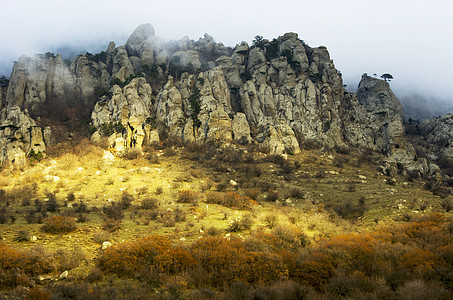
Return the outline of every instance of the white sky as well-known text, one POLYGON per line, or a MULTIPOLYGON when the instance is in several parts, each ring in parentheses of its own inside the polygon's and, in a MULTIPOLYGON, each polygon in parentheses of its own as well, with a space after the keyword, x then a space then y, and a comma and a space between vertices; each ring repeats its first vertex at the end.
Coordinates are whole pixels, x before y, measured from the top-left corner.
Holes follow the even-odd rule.
POLYGON ((0 72, 8 64, 8 76, 13 61, 23 54, 30 55, 48 51, 53 47, 65 44, 79 44, 86 45, 99 42, 106 44, 112 40, 121 45, 138 25, 149 22, 154 26, 156 34, 166 40, 179 39, 186 35, 196 40, 206 32, 227 46, 232 46, 244 40, 250 43, 256 34, 271 39, 290 31, 298 33, 300 38, 313 47, 323 45, 327 47, 336 66, 343 74, 344 82, 356 86, 362 73, 391 73, 395 78, 391 83, 394 88, 421 91, 453 100, 453 86, 450 82, 450 70, 453 66, 453 17, 453 0, 382 0, 378 1, 358 0, 291 1, 203 0, 167 1, 137 0, 122 1, 104 0, 13 0, 0 0, 0 72))

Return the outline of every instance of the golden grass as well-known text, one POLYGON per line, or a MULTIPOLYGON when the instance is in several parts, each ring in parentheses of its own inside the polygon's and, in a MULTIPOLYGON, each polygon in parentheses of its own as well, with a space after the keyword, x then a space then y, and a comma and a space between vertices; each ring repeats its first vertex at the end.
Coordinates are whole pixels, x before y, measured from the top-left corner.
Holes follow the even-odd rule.
MULTIPOLYGON (((216 183, 239 179, 237 173, 225 174, 203 166, 196 162, 184 159, 180 156, 161 156, 158 164, 151 163, 142 157, 132 160, 116 157, 112 165, 102 160, 104 149, 85 144, 77 147, 79 152, 67 153, 26 168, 23 172, 9 169, 2 170, 0 177, 0 187, 8 191, 16 187, 31 184, 37 184, 38 198, 44 199, 46 192, 55 192, 59 203, 63 204, 69 193, 74 193, 77 202, 83 200, 88 206, 99 210, 88 214, 89 222, 77 224, 77 230, 72 233, 54 236, 42 232, 39 224, 27 224, 23 216, 30 207, 22 207, 18 201, 11 209, 19 212, 15 224, 0 224, 0 230, 5 244, 27 248, 42 244, 52 252, 79 246, 86 255, 86 264, 75 269, 76 274, 85 274, 99 253, 100 243, 97 239, 104 221, 99 211, 112 201, 118 202, 123 192, 127 192, 134 196, 133 208, 127 210, 119 230, 109 234, 109 241, 114 244, 151 235, 164 235, 180 245, 186 245, 207 234, 208 229, 215 228, 223 235, 230 234, 245 238, 260 230, 268 230, 265 216, 275 216, 276 226, 297 229, 309 237, 311 243, 317 243, 320 239, 340 234, 370 230, 378 224, 397 221, 405 214, 423 214, 440 209, 440 198, 422 189, 422 182, 406 183, 403 177, 397 177, 397 186, 390 186, 384 182, 385 177, 377 173, 376 165, 364 163, 360 168, 349 162, 340 167, 334 165, 333 159, 317 150, 304 151, 287 159, 293 165, 296 161, 301 165, 287 177, 281 175, 277 164, 270 162, 259 162, 263 173, 255 180, 274 184, 279 196, 279 203, 265 201, 266 192, 259 191, 258 202, 250 212, 238 211, 218 205, 205 203, 205 192, 216 190, 216 183), (185 222, 176 222, 175 226, 165 227, 159 219, 149 220, 148 213, 137 208, 146 197, 156 197, 159 203, 158 212, 163 215, 172 213, 179 208, 186 212, 185 222), (328 208, 348 199, 355 201, 364 196, 368 210, 361 219, 346 220, 339 217, 328 208), (251 228, 237 233, 228 233, 229 222, 238 216, 251 213, 254 223, 251 228), (198 195, 196 203, 177 203, 179 190, 195 191, 198 195), (38 240, 18 243, 15 238, 19 230, 26 230, 38 240), (293 188, 300 188, 305 194, 303 199, 292 198, 288 192, 293 188), (45 175, 59 176, 61 181, 55 182, 42 180, 45 175), (366 182, 362 182, 358 175, 366 176, 366 182), (425 211, 420 210, 421 204, 426 205, 425 211), (353 191, 349 187, 352 182, 355 187, 353 191), (162 192, 156 193, 159 188, 162 192)), ((244 195, 246 189, 239 187, 237 192, 244 195)), ((234 186, 227 186, 227 191, 234 191, 234 186)), ((61 213, 71 209, 60 207, 61 213)))

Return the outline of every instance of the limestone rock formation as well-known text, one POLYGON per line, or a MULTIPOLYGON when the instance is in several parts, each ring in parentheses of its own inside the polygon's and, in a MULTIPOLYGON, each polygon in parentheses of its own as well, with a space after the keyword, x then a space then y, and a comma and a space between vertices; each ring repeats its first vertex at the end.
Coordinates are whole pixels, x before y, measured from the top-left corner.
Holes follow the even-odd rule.
POLYGON ((453 114, 448 114, 431 120, 426 120, 419 124, 420 134, 424 137, 422 145, 416 145, 418 146, 422 146, 430 159, 434 161, 443 161, 452 164, 453 162, 453 114))
MULTIPOLYGON (((226 47, 207 34, 196 42, 186 37, 178 41, 166 42, 156 37, 152 25, 145 24, 138 27, 123 46, 117 46, 112 41, 104 53, 79 55, 68 68, 60 57, 52 54, 38 55, 33 58, 21 57, 15 65, 7 89, 2 85, 0 93, 0 108, 2 159, 9 159, 21 150, 24 154, 33 149, 44 151, 44 140, 48 144, 52 142, 51 129, 29 117, 39 117, 43 107, 62 102, 68 107, 75 108, 74 101, 92 107, 91 120, 97 131, 92 137, 93 142, 100 142, 102 134, 106 136, 111 147, 120 153, 130 148, 140 149, 143 145, 159 142, 159 136, 165 135, 186 142, 218 142, 260 143, 273 154, 297 153, 304 144, 309 143, 328 148, 345 145, 368 147, 387 155, 386 169, 390 170, 402 165, 407 170, 425 174, 437 172, 435 167, 416 155, 414 148, 406 139, 401 105, 392 92, 387 82, 368 76, 362 76, 357 95, 344 90, 341 74, 336 68, 325 46, 314 48, 304 43, 296 33, 287 33, 275 39, 255 41, 251 46, 243 42, 232 49, 226 47), (20 143, 10 138, 23 139, 20 143)), ((424 125, 428 140, 433 143, 443 143, 451 141, 450 116, 435 123, 424 125)), ((453 158, 453 148, 445 147, 434 154, 440 156, 453 158)))
POLYGON ((111 143, 119 152, 123 151, 128 147, 137 148, 141 149, 146 135, 150 135, 151 128, 147 124, 151 115, 151 104, 152 88, 144 78, 135 78, 127 85, 123 89, 116 85, 112 87, 110 91, 111 97, 105 96, 96 104, 93 110, 92 115, 93 126, 101 130, 103 134, 108 134, 115 137, 111 143), (108 129, 118 131, 112 134, 108 129), (109 126, 115 128, 108 128, 109 126))
POLYGON ((396 170, 397 165, 404 168, 403 172, 415 172, 420 175, 428 173, 429 167, 426 158, 418 158, 414 146, 408 142, 405 136, 405 130, 403 122, 403 110, 401 105, 391 90, 388 83, 382 80, 365 75, 363 75, 359 87, 357 94, 358 99, 365 109, 367 113, 362 113, 356 117, 361 118, 361 123, 366 124, 365 132, 368 139, 368 145, 372 145, 376 151, 386 153, 388 157, 387 166, 396 170))
POLYGON ((214 141, 232 141, 232 117, 234 114, 231 108, 230 99, 230 93, 222 72, 218 68, 210 71, 200 73, 197 77, 185 73, 178 84, 174 85, 172 76, 170 77, 162 92, 158 94, 157 98, 156 113, 156 120, 163 130, 168 131, 169 135, 187 141, 195 141, 199 142, 214 141))
POLYGON ((137 27, 129 38, 126 43, 126 48, 129 56, 133 56, 140 57, 142 65, 147 65, 151 66, 154 62, 153 49, 153 40, 155 36, 154 29, 151 24, 143 24, 137 27))
POLYGON ((45 149, 41 128, 37 127, 35 121, 22 112, 18 106, 14 106, 3 110, 6 110, 6 118, 3 119, 0 124, 0 163, 6 161, 13 162, 20 166, 25 164, 27 155, 31 152, 37 154, 43 152, 45 149))

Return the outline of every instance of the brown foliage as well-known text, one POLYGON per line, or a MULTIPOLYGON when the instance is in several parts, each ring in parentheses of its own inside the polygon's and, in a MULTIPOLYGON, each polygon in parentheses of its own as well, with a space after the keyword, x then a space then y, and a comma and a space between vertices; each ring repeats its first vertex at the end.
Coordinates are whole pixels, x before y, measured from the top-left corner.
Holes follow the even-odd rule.
POLYGON ((9 270, 19 270, 22 274, 22 272, 29 275, 33 275, 47 273, 52 270, 52 264, 51 259, 48 254, 41 249, 35 248, 27 251, 21 250, 16 249, 2 243, 0 243, 0 270, 6 271, 9 270))
POLYGON ((166 237, 160 236, 151 236, 132 242, 118 244, 107 249, 102 255, 99 260, 99 267, 105 271, 114 273, 121 276, 137 276, 146 269, 155 268, 162 272, 166 272, 171 274, 180 272, 194 265, 194 260, 190 253, 183 249, 176 247, 172 247, 170 242, 166 237))
POLYGON ((197 199, 197 195, 195 192, 188 190, 182 190, 180 191, 179 192, 177 202, 182 203, 195 203, 197 199))
POLYGON ((44 219, 44 225, 42 226, 42 230, 47 233, 56 234, 62 234, 71 232, 75 230, 76 230, 75 219, 71 217, 57 216, 53 216, 55 217, 51 217, 44 219))

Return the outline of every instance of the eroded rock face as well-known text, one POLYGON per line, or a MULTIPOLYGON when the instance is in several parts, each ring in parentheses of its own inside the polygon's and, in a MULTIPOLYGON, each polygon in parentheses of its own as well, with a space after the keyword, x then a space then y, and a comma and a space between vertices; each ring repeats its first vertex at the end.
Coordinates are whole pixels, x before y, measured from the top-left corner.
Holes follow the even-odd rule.
MULTIPOLYGON (((391 90, 388 83, 382 80, 368 76, 363 75, 358 89, 357 96, 359 102, 366 111, 362 111, 356 116, 361 124, 365 124, 363 132, 367 138, 361 140, 367 143, 377 151, 386 153, 388 157, 387 164, 393 168, 397 165, 403 166, 405 171, 414 172, 421 174, 426 174, 429 170, 427 161, 423 158, 418 159, 413 145, 408 142, 405 136, 405 130, 403 122, 403 110, 401 105, 391 90)), ((365 143, 361 146, 367 146, 365 143)))
POLYGON ((153 26, 150 24, 142 24, 134 30, 134 31, 127 41, 125 45, 129 56, 132 56, 140 58, 140 66, 146 65, 151 66, 154 64, 154 58, 153 47, 155 35, 153 26))
MULTIPOLYGON (((110 146, 120 152, 159 141, 159 132, 186 142, 233 141, 244 144, 261 142, 272 154, 297 153, 302 144, 309 142, 328 148, 347 145, 366 147, 387 154, 389 165, 403 164, 407 168, 421 173, 436 169, 421 158, 415 161, 415 150, 405 137, 402 107, 385 81, 363 75, 357 95, 344 91, 341 75, 333 63, 325 47, 312 48, 305 44, 296 33, 287 33, 271 41, 266 40, 251 46, 244 42, 232 49, 214 41, 207 33, 196 42, 187 38, 167 43, 157 38, 151 25, 145 23, 135 30, 124 46, 116 46, 112 41, 102 56, 79 55, 68 68, 59 57, 42 55, 31 58, 23 57, 15 64, 7 92, 0 93, 1 122, 9 120, 2 132, 4 137, 20 132, 21 136, 27 134, 21 128, 30 127, 29 145, 14 147, 12 143, 9 147, 20 148, 25 153, 36 144, 37 149, 52 141, 48 129, 44 129, 44 138, 28 114, 32 115, 51 99, 98 99, 91 115, 92 125, 98 129, 92 141, 99 141, 102 134, 107 134, 110 146), (13 132, 10 123, 17 127, 13 132)), ((437 143, 442 135, 451 141, 448 118, 436 125, 426 123, 428 138, 437 143)), ((440 155, 449 156, 448 146, 440 155)), ((3 142, 3 150, 7 143, 3 142)))
POLYGON ((425 137, 424 141, 425 147, 424 151, 426 151, 428 155, 432 160, 437 161, 444 161, 450 164, 453 164, 453 114, 447 114, 441 117, 430 120, 426 120, 419 124, 421 135, 425 137))
POLYGON ((178 84, 174 85, 172 76, 170 77, 162 92, 158 94, 156 106, 156 120, 163 130, 167 130, 170 136, 182 139, 184 141, 196 142, 219 141, 232 141, 232 117, 234 114, 231 108, 230 99, 230 93, 222 72, 216 69, 200 73, 197 77, 185 73, 178 84))
POLYGON ((26 156, 32 151, 37 154, 42 153, 45 149, 45 145, 41 128, 37 127, 35 121, 22 112, 18 106, 12 106, 14 107, 5 108, 3 112, 6 116, 0 124, 0 163, 7 161, 12 162, 20 166, 26 164, 26 156))
POLYGON ((151 116, 151 106, 152 88, 144 78, 136 78, 123 88, 116 85, 112 87, 110 91, 111 97, 103 96, 93 109, 92 116, 93 126, 99 129, 106 128, 106 126, 112 126, 119 132, 112 134, 116 136, 111 143, 112 147, 114 144, 122 146, 115 146, 116 150, 120 152, 128 148, 137 148, 141 149, 147 134, 150 135, 151 128, 146 126, 151 116), (121 138, 125 141, 117 140, 121 138))

